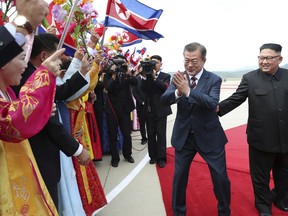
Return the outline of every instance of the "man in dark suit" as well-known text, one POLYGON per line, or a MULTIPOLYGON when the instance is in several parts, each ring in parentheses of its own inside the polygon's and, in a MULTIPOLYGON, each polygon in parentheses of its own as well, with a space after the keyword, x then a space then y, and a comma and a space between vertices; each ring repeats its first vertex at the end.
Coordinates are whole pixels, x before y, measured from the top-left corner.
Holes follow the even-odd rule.
POLYGON ((139 121, 141 138, 141 143, 142 145, 146 144, 148 140, 147 135, 147 111, 146 94, 142 89, 142 84, 141 80, 143 79, 142 71, 142 67, 140 64, 138 67, 138 70, 134 75, 136 78, 138 82, 137 86, 134 86, 132 89, 133 95, 135 99, 136 103, 136 107, 137 115, 139 121))
POLYGON ((171 143, 175 150, 175 168, 172 193, 172 207, 174 212, 174 216, 182 216, 186 215, 186 189, 188 181, 189 171, 192 161, 197 152, 208 164, 213 184, 214 193, 218 201, 218 215, 225 216, 230 215, 230 182, 227 174, 226 165, 225 146, 227 139, 216 112, 216 107, 219 101, 221 81, 221 78, 214 74, 203 69, 206 59, 206 48, 202 45, 198 43, 191 43, 185 46, 183 54, 184 60, 185 72, 175 72, 172 83, 167 90, 161 97, 161 102, 165 105, 169 105, 177 103, 177 113, 172 134, 171 143), (188 83, 192 77, 192 82, 188 83))
POLYGON ((123 147, 122 152, 125 159, 130 163, 134 163, 134 160, 132 156, 132 142, 131 131, 132 131, 130 114, 135 108, 134 102, 132 96, 132 91, 131 87, 137 85, 137 80, 132 74, 127 65, 127 61, 125 57, 121 55, 117 55, 112 59, 123 61, 123 63, 117 64, 113 64, 112 68, 108 68, 105 72, 104 79, 104 87, 107 92, 107 96, 105 109, 107 116, 107 121, 109 136, 110 144, 109 142, 110 152, 112 157, 111 162, 112 167, 118 167, 120 159, 117 147, 117 132, 119 126, 123 136, 123 147))
POLYGON ((147 73, 146 79, 142 79, 142 91, 146 93, 147 115, 147 121, 148 143, 148 151, 150 159, 150 164, 157 163, 160 168, 164 168, 166 164, 166 156, 167 140, 166 142, 167 116, 173 113, 170 106, 166 106, 160 103, 160 97, 166 90, 170 84, 171 75, 167 73, 161 71, 162 64, 162 60, 161 56, 157 55, 151 56, 151 61, 156 62, 155 67, 152 72, 146 71, 146 66, 143 66, 143 74, 147 73))
MULTIPOLYGON (((57 185, 60 179, 61 172, 60 167, 60 150, 68 156, 77 156, 81 165, 85 165, 89 162, 90 158, 89 154, 69 133, 60 122, 58 117, 58 113, 56 112, 55 116, 50 118, 45 126, 40 132, 29 139, 30 144, 42 177, 53 200, 56 207, 58 207, 58 192, 57 185)), ((59 42, 58 38, 53 35, 45 33, 40 35, 35 36, 30 59, 28 66, 22 76, 21 82, 19 86, 14 86, 12 87, 17 97, 21 87, 25 82, 42 62, 56 51, 58 42, 59 42)), ((57 86, 55 98, 57 100, 65 100, 71 96, 88 83, 81 74, 77 72, 71 79, 61 86, 57 86)))
POLYGON ((266 216, 271 215, 272 201, 280 209, 288 212, 288 117, 288 70, 278 67, 282 60, 281 52, 282 48, 279 44, 265 44, 260 47, 260 54, 258 58, 259 69, 255 70, 244 75, 238 88, 234 94, 220 103, 218 113, 221 117, 240 105, 248 98, 249 110, 249 115, 247 127, 247 135, 249 147, 249 158, 250 170, 254 191, 255 201, 255 205, 261 215, 266 216), (275 189, 271 191, 269 186, 271 169, 272 170, 275 187, 275 189))

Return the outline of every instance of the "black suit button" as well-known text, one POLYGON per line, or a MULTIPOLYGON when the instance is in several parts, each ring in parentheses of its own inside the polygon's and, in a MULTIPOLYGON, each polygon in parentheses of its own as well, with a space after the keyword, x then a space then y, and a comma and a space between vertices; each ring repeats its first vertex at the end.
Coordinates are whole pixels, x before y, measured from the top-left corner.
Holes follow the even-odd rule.
POLYGON ((0 46, 1 48, 4 44, 4 42, 2 41, 0 41, 0 46))
POLYGON ((280 112, 283 110, 280 108, 277 110, 280 112))

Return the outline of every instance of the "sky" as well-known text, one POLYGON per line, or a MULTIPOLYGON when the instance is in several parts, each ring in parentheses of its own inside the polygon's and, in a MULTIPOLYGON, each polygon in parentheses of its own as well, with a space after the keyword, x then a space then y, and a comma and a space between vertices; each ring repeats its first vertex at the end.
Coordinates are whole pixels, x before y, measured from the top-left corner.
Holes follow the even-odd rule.
MULTIPOLYGON (((186 44, 193 42, 198 42, 204 45, 207 50, 206 62, 204 66, 206 70, 213 71, 231 71, 250 68, 253 69, 258 67, 258 63, 259 47, 264 43, 278 43, 282 45, 282 51, 283 61, 281 65, 288 63, 288 0, 180 0, 138 0, 141 2, 155 9, 162 9, 163 13, 155 27, 155 31, 165 36, 156 42, 148 40, 146 40, 139 44, 128 47, 130 50, 137 49, 147 48, 146 54, 151 56, 156 54, 162 56, 163 61, 163 71, 174 72, 178 70, 183 71, 184 67, 183 56, 183 49, 186 44)), ((94 5, 99 14, 98 22, 104 20, 107 6, 107 0, 94 0, 94 5)), ((116 32, 122 32, 121 28, 109 28, 103 41, 116 32)))

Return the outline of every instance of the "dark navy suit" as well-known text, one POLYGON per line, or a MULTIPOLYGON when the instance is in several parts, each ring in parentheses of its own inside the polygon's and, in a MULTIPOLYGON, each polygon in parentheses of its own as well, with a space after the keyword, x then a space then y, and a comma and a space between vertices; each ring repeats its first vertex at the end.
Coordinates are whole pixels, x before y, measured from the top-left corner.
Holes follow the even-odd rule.
MULTIPOLYGON (((172 203, 174 214, 178 216, 186 215, 186 189, 188 181, 189 170, 194 157, 198 152, 208 164, 213 183, 215 195, 218 201, 218 215, 230 215, 230 182, 227 175, 225 152, 225 146, 227 139, 216 112, 216 107, 219 101, 221 81, 221 78, 210 72, 204 70, 199 80, 195 89, 190 88, 190 94, 187 98, 185 95, 177 99, 175 95, 176 86, 172 83, 167 90, 161 97, 161 102, 165 105, 171 105, 177 102, 177 113, 172 134, 171 143, 175 150, 175 168, 173 184, 172 203)), ((185 75, 189 78, 187 74, 185 75)))

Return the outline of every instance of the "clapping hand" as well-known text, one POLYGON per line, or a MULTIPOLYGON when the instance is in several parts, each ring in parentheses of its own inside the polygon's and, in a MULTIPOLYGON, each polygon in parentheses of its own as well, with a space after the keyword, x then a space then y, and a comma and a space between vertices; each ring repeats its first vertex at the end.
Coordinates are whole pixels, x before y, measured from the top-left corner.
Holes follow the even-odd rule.
POLYGON ((172 82, 174 83, 177 88, 177 95, 180 96, 184 94, 185 95, 187 95, 189 93, 190 89, 188 81, 185 74, 182 72, 178 71, 174 74, 172 82))

